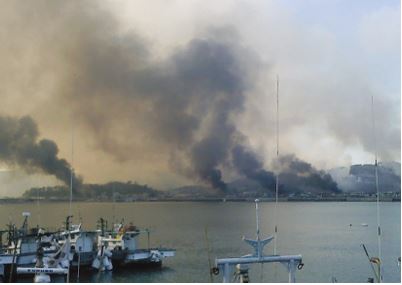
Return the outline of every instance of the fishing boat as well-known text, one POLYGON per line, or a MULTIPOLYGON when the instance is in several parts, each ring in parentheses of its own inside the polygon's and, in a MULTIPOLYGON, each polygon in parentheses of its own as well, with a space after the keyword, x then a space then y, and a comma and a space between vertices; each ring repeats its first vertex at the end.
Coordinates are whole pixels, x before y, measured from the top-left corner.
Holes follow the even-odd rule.
POLYGON ((143 230, 139 229, 131 223, 127 225, 120 223, 114 225, 112 231, 106 231, 104 228, 105 224, 105 220, 101 218, 101 225, 99 242, 99 246, 103 246, 107 251, 111 252, 111 259, 114 267, 115 266, 140 265, 161 266, 163 258, 166 258, 175 256, 176 249, 164 248, 152 248, 149 243, 150 239, 150 231, 147 229, 143 230), (141 234, 146 234, 148 242, 147 248, 143 249, 139 248, 138 244, 139 244, 138 240, 141 234))
POLYGON ((67 241, 56 253, 49 257, 45 257, 43 248, 39 247, 37 251, 36 262, 34 267, 17 267, 17 275, 34 275, 33 279, 34 283, 48 283, 52 281, 58 281, 58 280, 54 278, 52 280, 51 276, 55 276, 61 275, 66 277, 64 281, 69 282, 70 256, 70 244, 68 239, 67 241))
MULTIPOLYGON (((7 233, 7 244, 2 244, 0 258, 0 276, 3 280, 8 278, 11 280, 14 275, 15 278, 15 271, 18 265, 28 267, 33 265, 36 261, 38 246, 40 244, 43 237, 43 232, 38 228, 28 229, 28 219, 31 215, 28 211, 23 213, 24 218, 23 225, 18 229, 15 224, 7 224, 7 231, 1 231, 1 234, 7 233)), ((59 248, 56 243, 50 243, 42 247, 44 256, 48 256, 56 253, 59 248)))
POLYGON ((97 255, 98 249, 97 245, 98 233, 97 231, 89 231, 83 230, 81 224, 75 225, 71 225, 71 220, 72 216, 67 216, 65 224, 65 229, 59 234, 58 242, 62 247, 68 240, 70 244, 70 252, 72 256, 71 266, 73 270, 80 267, 86 267, 91 266, 93 261, 97 255))

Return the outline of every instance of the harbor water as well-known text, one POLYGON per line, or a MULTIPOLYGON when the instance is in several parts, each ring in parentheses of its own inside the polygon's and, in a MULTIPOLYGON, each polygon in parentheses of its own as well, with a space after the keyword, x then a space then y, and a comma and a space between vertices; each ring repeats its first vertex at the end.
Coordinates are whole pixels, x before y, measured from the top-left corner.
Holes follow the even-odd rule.
MULTIPOLYGON (((210 282, 208 259, 213 263, 216 257, 235 257, 252 253, 252 248, 242 241, 242 236, 255 239, 255 205, 251 202, 144 202, 122 203, 76 203, 72 205, 74 223, 82 222, 83 229, 95 229, 97 220, 102 216, 111 224, 113 219, 118 222, 123 218, 126 223, 132 222, 141 228, 151 229, 150 246, 161 246, 177 249, 176 256, 165 260, 161 269, 120 269, 111 273, 85 274, 80 275, 80 282, 210 282)), ((370 255, 377 256, 376 213, 376 203, 364 202, 287 202, 278 204, 277 212, 278 226, 277 253, 285 255, 290 254, 302 254, 304 266, 302 270, 296 272, 296 282, 365 282, 373 275, 368 261, 361 244, 365 243, 370 255)), ((385 282, 401 282, 400 271, 397 261, 401 254, 401 204, 397 202, 383 202, 381 208, 383 274, 385 282)), ((40 225, 52 229, 60 228, 68 213, 69 203, 33 203, 22 204, 0 204, 0 224, 4 229, 10 220, 18 224, 22 223, 22 212, 31 211, 30 226, 40 225)), ((250 282, 287 282, 287 272, 284 266, 279 264, 254 265, 250 270, 250 282)), ((274 232, 274 203, 260 203, 260 230, 262 238, 274 232)), ((265 248, 265 254, 273 254, 273 242, 265 248)), ((140 238, 140 245, 147 248, 147 236, 140 238)), ((213 282, 221 282, 222 275, 213 276, 213 282)))

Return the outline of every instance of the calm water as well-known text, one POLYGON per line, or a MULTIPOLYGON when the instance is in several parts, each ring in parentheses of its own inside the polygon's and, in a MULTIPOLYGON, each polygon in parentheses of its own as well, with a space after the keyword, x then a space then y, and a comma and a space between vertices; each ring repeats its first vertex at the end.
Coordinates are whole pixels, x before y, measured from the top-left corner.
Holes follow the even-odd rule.
MULTIPOLYGON (((151 229, 151 245, 177 248, 176 257, 165 260, 162 270, 150 270, 144 271, 128 270, 92 276, 83 276, 79 281, 116 282, 209 282, 208 257, 206 247, 205 228, 207 228, 212 260, 216 257, 240 256, 251 252, 251 248, 241 240, 241 236, 255 238, 255 214, 254 203, 238 202, 138 202, 134 203, 73 203, 73 211, 75 223, 81 216, 84 228, 95 229, 97 219, 102 216, 110 221, 114 215, 117 219, 124 217, 126 222, 132 221, 138 226, 151 229)), ((363 242, 373 256, 377 254, 376 221, 376 203, 353 202, 293 203, 279 203, 277 211, 279 235, 277 242, 279 254, 302 254, 305 267, 295 275, 298 282, 330 282, 333 276, 340 282, 366 282, 368 277, 372 275, 367 259, 361 246, 363 242), (361 227, 360 223, 367 223, 369 227, 361 227)), ((401 254, 401 220, 400 203, 382 203, 381 210, 383 237, 384 282, 401 282, 400 271, 397 265, 397 259, 401 254)), ((68 211, 68 204, 60 203, 41 203, 40 207, 34 204, 0 205, 0 225, 4 225, 11 219, 19 224, 22 220, 21 212, 31 211, 31 225, 35 225, 39 221, 44 226, 60 227, 68 211)), ((262 268, 259 264, 250 269, 251 282, 287 282, 287 272, 282 265, 265 264, 262 268)), ((265 236, 273 232, 274 203, 260 203, 261 233, 265 236)), ((268 245, 265 253, 272 253, 272 245, 268 245)), ((221 281, 222 275, 215 277, 215 282, 221 281)), ((146 242, 144 238, 141 243, 146 247, 146 242)))

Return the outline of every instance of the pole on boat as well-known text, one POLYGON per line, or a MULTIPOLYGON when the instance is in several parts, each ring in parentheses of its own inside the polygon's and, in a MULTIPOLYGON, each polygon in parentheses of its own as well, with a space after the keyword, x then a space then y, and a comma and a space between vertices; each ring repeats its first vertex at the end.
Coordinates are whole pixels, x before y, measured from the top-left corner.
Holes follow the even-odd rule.
POLYGON ((225 263, 224 266, 223 279, 223 283, 230 283, 230 275, 231 271, 229 265, 229 263, 225 263))
MULTIPOLYGON (((67 279, 67 283, 70 283, 70 273, 72 260, 70 260, 71 248, 71 234, 69 230, 68 231, 68 240, 67 240, 69 245, 68 256, 68 266, 67 279)), ((68 217, 67 220, 68 222, 68 217)), ((67 222, 66 223, 67 225, 67 222)))
POLYGON ((256 215, 256 238, 259 242, 260 238, 259 221, 259 212, 258 214, 259 210, 258 205, 259 199, 255 199, 255 203, 256 215))
POLYGON ((70 260, 69 263, 67 271, 66 283, 70 283, 70 260))
POLYGON ((112 205, 112 226, 114 226, 115 222, 115 186, 113 183, 112 190, 112 199, 113 197, 112 202, 113 202, 112 205))
POLYGON ((380 209, 380 194, 379 189, 378 168, 377 147, 375 127, 375 122, 374 101, 374 97, 373 95, 371 99, 372 125, 373 135, 375 163, 375 184, 377 196, 376 202, 377 218, 377 230, 378 252, 378 259, 379 283, 383 282, 382 281, 382 275, 381 268, 382 256, 381 235, 381 230, 380 209))
MULTIPOLYGON (((37 188, 37 220, 38 227, 39 229, 39 225, 41 224, 40 207, 39 192, 39 188, 37 188)), ((46 189, 48 187, 45 187, 45 191, 46 189)))
POLYGON ((80 271, 80 249, 78 252, 78 261, 77 276, 77 283, 79 283, 80 271))
POLYGON ((260 232, 259 225, 259 209, 258 202, 259 204, 259 199, 255 199, 256 217, 256 236, 257 248, 256 252, 258 257, 260 258, 263 254, 262 249, 263 251, 263 246, 261 246, 260 232))
POLYGON ((212 265, 210 255, 211 252, 208 237, 208 229, 206 225, 205 227, 205 238, 207 250, 208 261, 210 277, 210 283, 213 283, 213 278, 212 265))
MULTIPOLYGON (((277 169, 275 188, 275 196, 274 217, 274 226, 275 224, 274 233, 274 255, 276 255, 277 247, 277 236, 278 232, 277 219, 277 206, 278 202, 279 184, 279 172, 277 169)), ((279 159, 279 77, 277 74, 276 87, 276 153, 277 163, 279 159)))
POLYGON ((16 262, 16 254, 17 250, 18 238, 15 231, 15 225, 13 225, 13 232, 14 248, 13 257, 10 272, 9 283, 12 283, 13 281, 14 265, 16 262))
POLYGON ((70 176, 70 190, 69 209, 69 216, 73 215, 72 214, 72 205, 73 187, 73 179, 74 173, 73 175, 74 169, 73 170, 74 160, 74 126, 73 121, 72 119, 71 132, 71 157, 70 176))
POLYGON ((296 265, 294 260, 292 259, 288 262, 287 266, 288 264, 289 279, 288 283, 295 283, 296 281, 295 277, 295 273, 296 265))
MULTIPOLYGON (((72 216, 72 209, 73 189, 73 175, 74 155, 74 130, 73 117, 72 115, 71 122, 71 156, 70 177, 70 187, 69 208, 69 212, 66 221, 66 231, 68 231, 68 240, 71 241, 71 237, 70 230, 69 220, 72 216)), ((70 281, 70 272, 72 259, 71 261, 69 260, 68 272, 67 277, 67 283, 71 282, 70 281)), ((78 270, 77 281, 79 280, 79 264, 78 266, 78 270)))
POLYGON ((149 229, 146 230, 147 234, 147 245, 149 251, 150 249, 150 233, 149 229))
MULTIPOLYGON (((257 230, 256 235, 256 239, 258 243, 258 257, 260 258, 262 256, 261 247, 260 235, 259 224, 259 209, 258 205, 259 199, 257 199, 255 200, 256 214, 256 226, 257 230)), ((263 273, 262 275, 263 269, 263 263, 261 263, 261 281, 262 279, 263 273)))

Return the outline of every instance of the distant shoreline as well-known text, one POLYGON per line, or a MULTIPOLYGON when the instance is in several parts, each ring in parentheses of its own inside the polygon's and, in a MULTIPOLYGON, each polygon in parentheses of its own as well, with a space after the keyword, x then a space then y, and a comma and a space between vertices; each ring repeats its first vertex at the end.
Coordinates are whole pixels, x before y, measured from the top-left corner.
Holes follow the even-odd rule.
MULTIPOLYGON (((209 198, 199 199, 177 198, 175 199, 150 199, 127 201, 115 201, 115 203, 125 203, 148 202, 254 202, 255 198, 245 199, 247 198, 209 198)), ((376 199, 358 198, 353 197, 352 199, 309 199, 287 198, 280 198, 278 202, 317 202, 321 203, 328 202, 376 202, 376 199)), ((15 198, 0 198, 0 204, 20 204, 33 203, 39 201, 35 199, 15 198)), ((94 203, 113 203, 109 200, 95 200, 75 199, 73 203, 81 202, 94 203)), ((66 203, 70 201, 67 199, 40 199, 40 202, 51 203, 66 203)), ((380 202, 401 202, 401 199, 380 199, 380 202)), ((275 202, 274 199, 259 198, 260 202, 275 202)))

